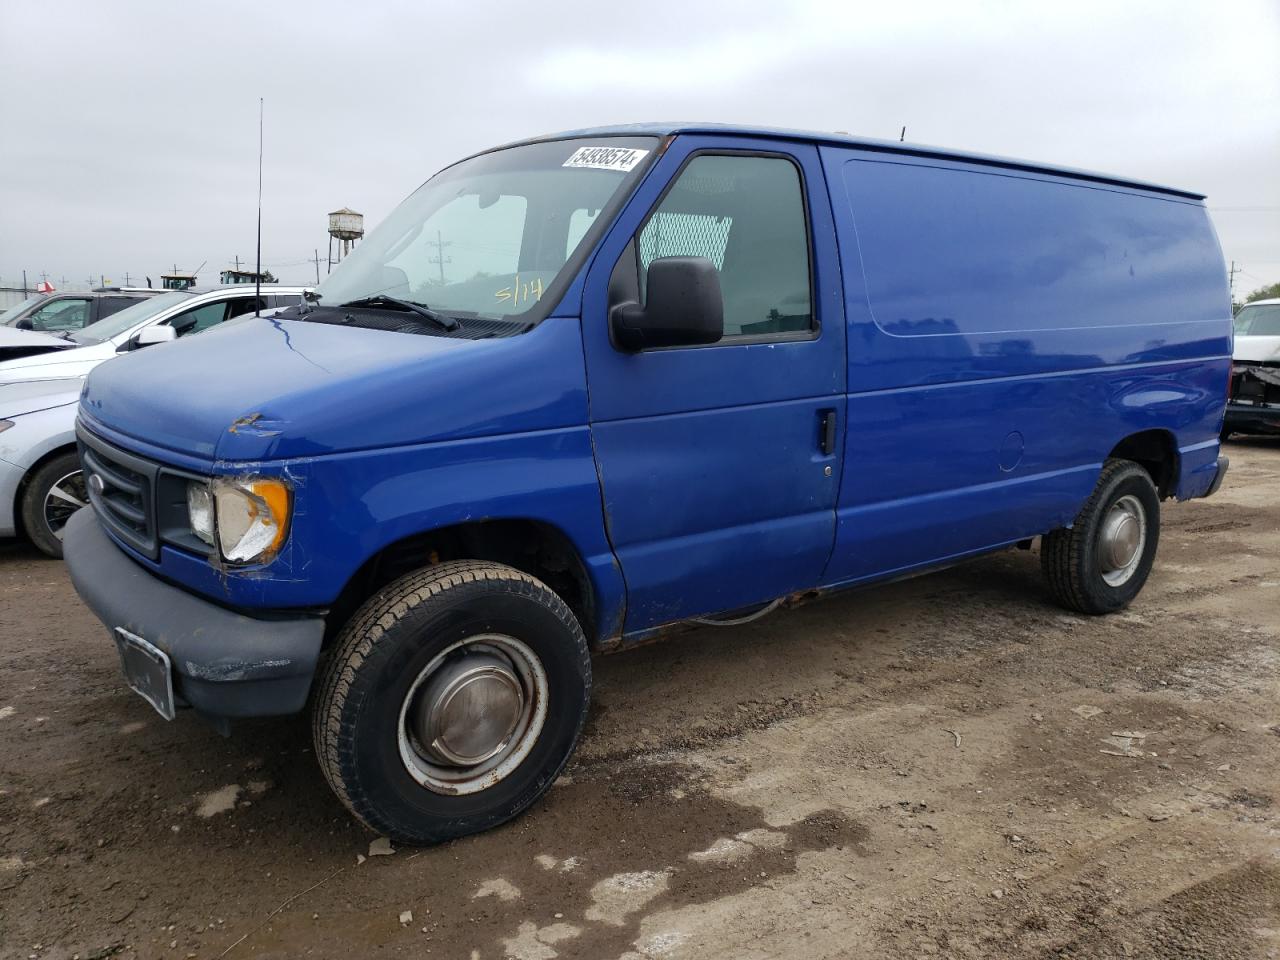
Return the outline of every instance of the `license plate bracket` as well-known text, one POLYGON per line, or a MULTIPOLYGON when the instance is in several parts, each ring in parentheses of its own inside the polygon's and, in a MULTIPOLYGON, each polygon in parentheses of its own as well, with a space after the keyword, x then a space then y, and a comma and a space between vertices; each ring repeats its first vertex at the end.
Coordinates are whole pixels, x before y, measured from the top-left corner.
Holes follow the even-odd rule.
POLYGON ((175 700, 171 664, 167 654, 143 638, 123 628, 116 627, 113 632, 123 671, 130 688, 145 700, 166 720, 175 719, 175 700))

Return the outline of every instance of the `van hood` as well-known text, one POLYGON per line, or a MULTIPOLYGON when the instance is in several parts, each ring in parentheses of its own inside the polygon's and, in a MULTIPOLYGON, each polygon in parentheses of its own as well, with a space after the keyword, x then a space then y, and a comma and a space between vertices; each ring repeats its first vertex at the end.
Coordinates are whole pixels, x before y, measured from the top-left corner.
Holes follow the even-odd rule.
POLYGON ((522 335, 479 340, 408 334, 274 317, 236 321, 194 337, 134 351, 97 366, 89 376, 81 401, 82 415, 130 438, 205 460, 237 462, 282 459, 577 425, 586 422, 585 370, 577 318, 550 318, 522 335))
POLYGON ((79 346, 75 342, 54 335, 0 325, 0 363, 79 346))
POLYGON ((1275 362, 1280 363, 1280 336, 1242 336, 1236 335, 1232 359, 1236 362, 1275 362))

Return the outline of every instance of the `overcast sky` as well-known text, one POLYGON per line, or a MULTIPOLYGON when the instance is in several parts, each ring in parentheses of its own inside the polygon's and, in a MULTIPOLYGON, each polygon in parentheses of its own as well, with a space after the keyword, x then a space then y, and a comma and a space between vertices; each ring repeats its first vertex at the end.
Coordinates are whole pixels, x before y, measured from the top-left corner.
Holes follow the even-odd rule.
POLYGON ((326 252, 326 212, 345 205, 364 212, 368 228, 439 167, 477 149, 536 134, 600 123, 680 119, 783 125, 895 139, 905 123, 908 140, 1101 170, 1206 192, 1226 257, 1242 264, 1237 291, 1280 280, 1280 0, 1032 3, 668 2, 578 4, 549 0, 498 3, 156 2, 69 3, 4 0, 0 19, 0 286, 47 274, 80 282, 101 274, 118 282, 200 265, 203 286, 236 256, 252 261, 254 250, 258 96, 265 97, 264 262, 283 280, 315 281, 312 251, 326 252))

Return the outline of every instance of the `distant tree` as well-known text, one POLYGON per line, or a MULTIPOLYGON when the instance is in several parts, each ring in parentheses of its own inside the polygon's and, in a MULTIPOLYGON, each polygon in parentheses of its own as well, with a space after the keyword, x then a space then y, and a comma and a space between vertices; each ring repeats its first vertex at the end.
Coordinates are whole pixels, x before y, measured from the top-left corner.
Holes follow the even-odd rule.
POLYGON ((262 283, 272 284, 277 282, 275 276, 268 270, 263 272, 261 280, 262 283))
POLYGON ((1247 295, 1244 302, 1247 303, 1259 300, 1280 298, 1280 281, 1267 286, 1259 288, 1247 295))

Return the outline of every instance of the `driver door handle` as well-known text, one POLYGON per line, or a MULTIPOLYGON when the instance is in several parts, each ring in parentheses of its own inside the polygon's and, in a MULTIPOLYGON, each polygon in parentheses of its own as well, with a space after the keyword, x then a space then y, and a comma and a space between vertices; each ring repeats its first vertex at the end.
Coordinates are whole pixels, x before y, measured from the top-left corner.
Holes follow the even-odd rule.
POLYGON ((824 455, 833 455, 836 449, 837 439, 837 412, 833 409, 820 411, 819 448, 824 455))

